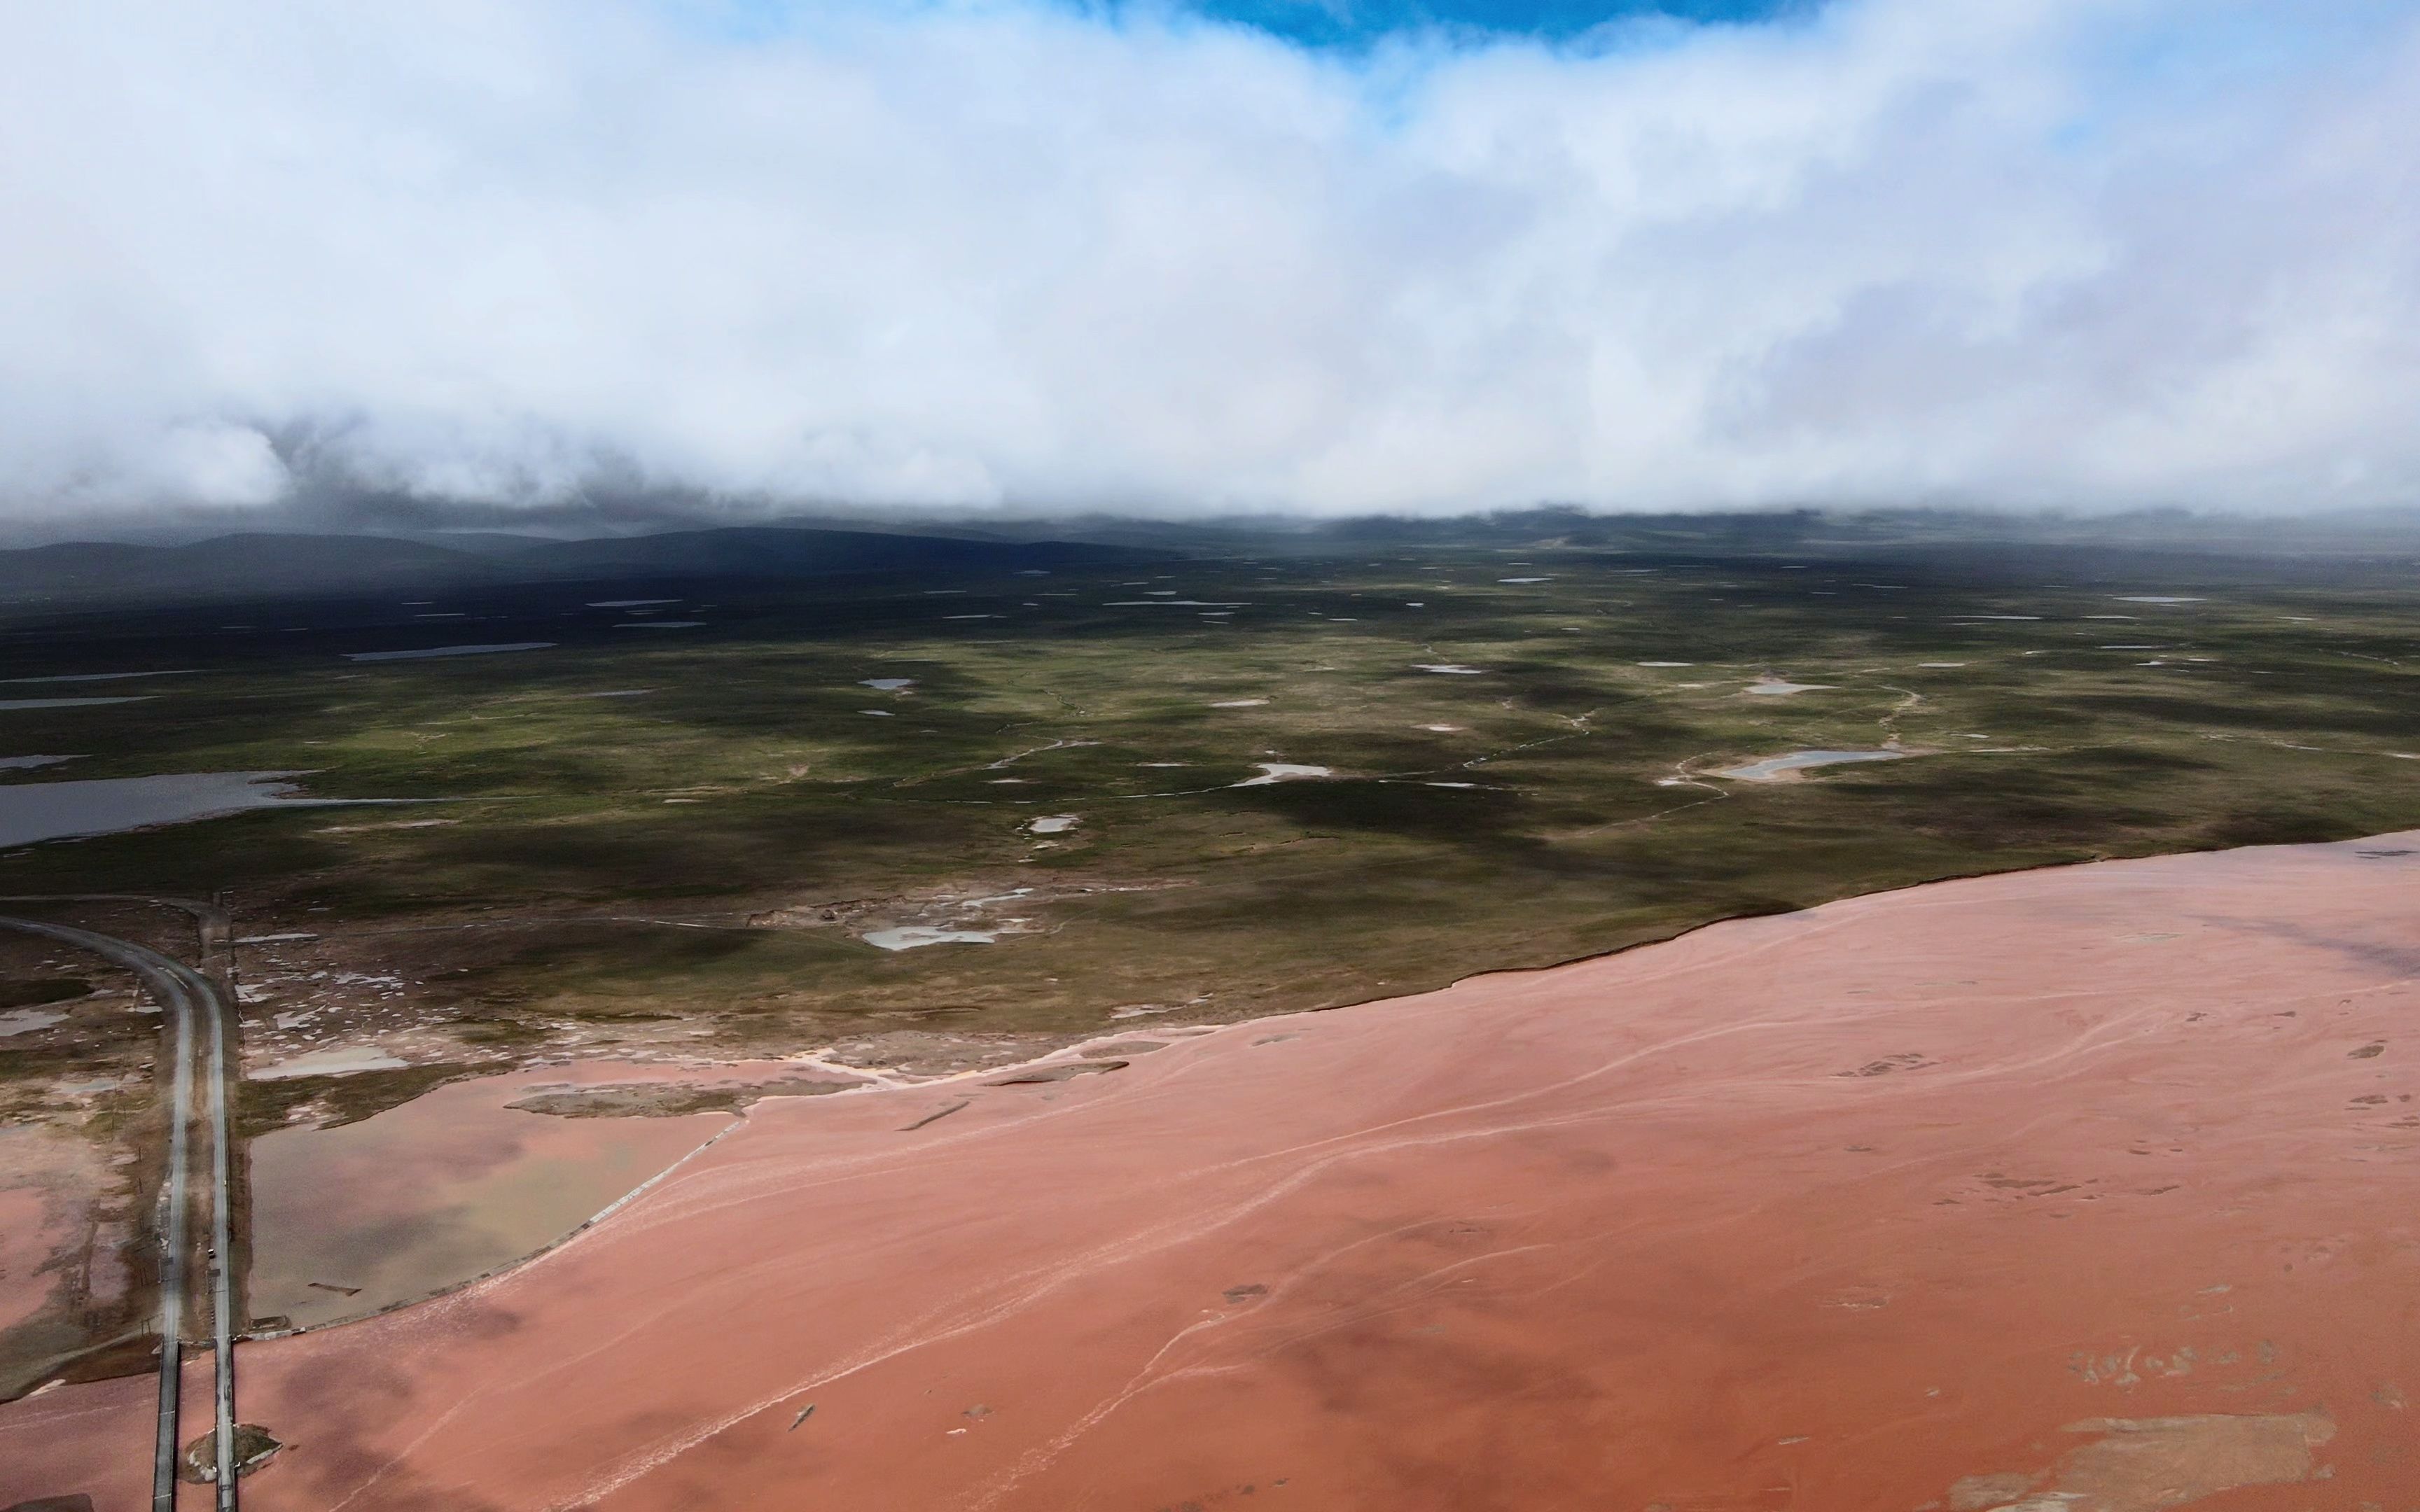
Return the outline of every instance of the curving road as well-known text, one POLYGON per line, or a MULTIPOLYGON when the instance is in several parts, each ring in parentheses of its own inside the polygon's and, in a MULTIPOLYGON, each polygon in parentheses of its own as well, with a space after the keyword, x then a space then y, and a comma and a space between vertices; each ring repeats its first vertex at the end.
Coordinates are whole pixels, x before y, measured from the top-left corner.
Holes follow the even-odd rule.
MULTIPOLYGON (((195 1018, 208 1021, 212 1211, 209 1257, 215 1378, 216 1506, 223 1512, 233 1512, 238 1501, 233 1447, 234 1407, 230 1190, 231 1134, 225 1003, 209 979, 183 964, 139 944, 70 926, 0 915, 0 927, 42 935, 107 959, 133 972, 174 1021, 174 1057, 169 1161, 162 1199, 166 1209, 160 1277, 162 1346, 153 1473, 153 1512, 175 1512, 182 1334, 187 1305, 187 1259, 192 1159, 190 1134, 194 1098, 195 1018)), ((225 940, 224 916, 209 905, 162 900, 196 915, 208 952, 213 933, 225 940)))

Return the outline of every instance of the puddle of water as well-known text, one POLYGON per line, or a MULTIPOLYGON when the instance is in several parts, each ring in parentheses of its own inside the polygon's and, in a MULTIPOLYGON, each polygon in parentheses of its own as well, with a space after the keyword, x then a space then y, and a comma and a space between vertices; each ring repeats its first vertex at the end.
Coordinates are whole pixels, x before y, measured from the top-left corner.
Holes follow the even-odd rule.
POLYGON ((654 688, 639 688, 636 689, 604 690, 586 693, 579 696, 592 698, 626 698, 643 696, 654 692, 654 688))
MULTIPOLYGON (((563 1118, 504 1106, 540 1087, 637 1079, 677 1080, 699 1073, 625 1062, 538 1068, 448 1086, 357 1123, 334 1128, 276 1130, 251 1143, 255 1257, 250 1284, 254 1316, 282 1315, 298 1326, 334 1321, 464 1281, 549 1245, 703 1143, 732 1121, 729 1114, 708 1113, 659 1118, 563 1118)), ((741 1068, 717 1067, 710 1074, 726 1078, 741 1068)))
POLYGON ((318 1075, 338 1075, 404 1068, 407 1062, 373 1046, 337 1047, 307 1052, 250 1073, 251 1080, 264 1081, 318 1075))
POLYGON ((519 652, 552 648, 555 642, 511 642, 502 643, 463 644, 414 649, 342 654, 346 659, 358 662, 378 662, 519 652))
POLYGON ((173 774, 138 778, 0 784, 0 845, 16 845, 49 840, 106 834, 207 818, 250 810, 284 806, 328 806, 353 801, 294 798, 289 771, 173 774))
POLYGON ((1486 670, 1457 664, 1413 664, 1416 670, 1437 674, 1465 675, 1481 675, 1486 670))
POLYGON ((1546 577, 1512 577, 1497 579, 1498 582, 1504 584, 1533 584, 1545 582, 1552 579, 1546 577))
POLYGON ((1318 765, 1280 763, 1255 763, 1264 775, 1230 785, 1238 788, 1272 784, 1286 780, 1325 778, 1334 775, 1329 767, 1318 765))
POLYGON ((1215 708, 1242 708, 1263 706, 1268 703, 1269 700, 1265 698, 1252 698, 1211 702, 1209 706, 1215 708))
POLYGON ((1052 815, 1034 818, 1029 825, 1031 832, 1038 835, 1060 834, 1074 828, 1080 821, 1078 815, 1052 815))
POLYGON ((0 1038, 7 1038, 45 1028, 66 1021, 68 1015, 62 1012, 35 1009, 23 1009, 0 1012, 0 1038))
POLYGON ((1694 666, 1694 663, 1683 661, 1655 660, 1638 661, 1637 665, 1648 668, 1683 668, 1694 666))
POLYGON ((881 949, 894 951, 944 944, 973 944, 987 945, 995 942, 1001 932, 952 929, 920 926, 904 926, 866 932, 861 937, 866 943, 881 949))
POLYGON ((896 691, 914 686, 916 680, 911 678, 885 678, 861 679, 860 685, 884 691, 896 691))
POLYGON ((27 710, 97 706, 147 701, 150 696, 126 696, 122 697, 95 697, 0 700, 0 711, 27 710))
POLYGON ((1140 600, 1107 602, 1103 607, 1188 607, 1200 609, 1230 609, 1249 607, 1248 602, 1233 602, 1204 601, 1176 598, 1147 598, 1140 600))
POLYGON ((1835 764, 1885 761, 1902 759, 1909 753, 1885 750, 1802 750, 1737 766, 1715 770, 1710 775, 1746 781, 1771 781, 1787 773, 1835 764))
POLYGON ((1932 670, 1945 670, 1962 668, 1968 664, 1963 662, 1926 662, 1917 664, 1920 669, 1932 670))
POLYGON ((2204 602, 2203 597, 2163 595, 2113 595, 2118 601, 2134 603, 2159 605, 2177 605, 2204 602))
POLYGON ((586 607, 626 609, 681 602, 675 598, 641 598, 603 601, 589 601, 586 607))
POLYGON ((0 758, 0 770, 29 770, 61 764, 81 758, 70 755, 28 755, 16 757, 0 758))
POLYGON ((1786 697, 1812 690, 1827 690, 1832 685, 1802 685, 1780 678, 1766 678, 1749 686, 1745 691, 1752 695, 1771 697, 1786 697))

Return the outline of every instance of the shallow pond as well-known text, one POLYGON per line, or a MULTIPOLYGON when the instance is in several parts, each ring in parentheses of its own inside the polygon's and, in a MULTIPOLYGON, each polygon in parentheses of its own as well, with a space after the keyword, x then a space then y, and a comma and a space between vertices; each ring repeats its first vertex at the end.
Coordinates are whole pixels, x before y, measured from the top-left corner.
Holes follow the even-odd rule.
POLYGON ((355 1124, 274 1131, 251 1143, 254 1237, 250 1304, 255 1317, 283 1316, 299 1327, 352 1317, 466 1281, 551 1244, 691 1151, 733 1121, 729 1112, 689 1113, 667 1117, 566 1117, 507 1106, 541 1089, 798 1073, 799 1067, 782 1061, 699 1069, 608 1062, 527 1069, 443 1087, 355 1124))
POLYGON ((0 679, 0 683, 14 686, 121 681, 147 677, 195 675, 196 670, 164 670, 154 671, 130 671, 53 675, 0 679))
POLYGON ((20 845, 42 841, 113 833, 284 805, 320 806, 349 801, 295 798, 290 771, 171 774, 148 777, 0 784, 0 845, 20 845))
POLYGON ((88 1347, 123 1323, 131 1281, 119 1248, 131 1236, 116 1213, 118 1180, 101 1149, 85 1140, 52 1127, 0 1127, 0 1391, 13 1391, 37 1379, 42 1366, 88 1347))

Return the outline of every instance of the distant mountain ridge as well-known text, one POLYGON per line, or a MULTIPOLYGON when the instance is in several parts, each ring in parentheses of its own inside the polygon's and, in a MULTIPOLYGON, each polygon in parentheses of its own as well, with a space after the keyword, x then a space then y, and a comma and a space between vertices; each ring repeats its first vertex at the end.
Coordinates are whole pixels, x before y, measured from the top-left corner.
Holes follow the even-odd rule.
POLYGON ((21 601, 296 596, 384 589, 404 592, 478 584, 718 578, 790 579, 868 573, 1019 571, 1159 560, 1169 551, 1067 541, 1019 542, 799 527, 761 526, 675 531, 647 535, 540 542, 517 548, 484 540, 470 550, 379 535, 240 532, 175 547, 76 541, 0 552, 0 597, 21 601))

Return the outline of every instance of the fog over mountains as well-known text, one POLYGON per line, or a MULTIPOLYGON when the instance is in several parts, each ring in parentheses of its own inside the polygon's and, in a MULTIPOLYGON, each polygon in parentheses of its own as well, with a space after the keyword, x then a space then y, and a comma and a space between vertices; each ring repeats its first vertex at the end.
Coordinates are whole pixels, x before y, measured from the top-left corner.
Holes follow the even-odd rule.
POLYGON ((2420 6, 2410 0, 1832 0, 1750 23, 1621 23, 1555 38, 1411 29, 1362 48, 1319 48, 1171 6, 1074 6, 1045 0, 843 0, 737 6, 692 0, 464 0, 334 9, 296 0, 88 0, 0 14, 0 513, 22 526, 199 511, 240 530, 247 514, 356 493, 541 511, 605 490, 686 492, 744 517, 823 507, 1147 513, 1453 511, 1559 499, 1611 510, 1926 503, 2311 511, 2420 500, 2420 6))

